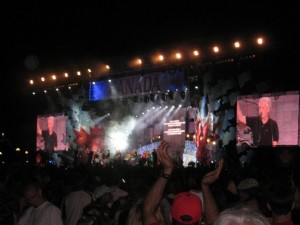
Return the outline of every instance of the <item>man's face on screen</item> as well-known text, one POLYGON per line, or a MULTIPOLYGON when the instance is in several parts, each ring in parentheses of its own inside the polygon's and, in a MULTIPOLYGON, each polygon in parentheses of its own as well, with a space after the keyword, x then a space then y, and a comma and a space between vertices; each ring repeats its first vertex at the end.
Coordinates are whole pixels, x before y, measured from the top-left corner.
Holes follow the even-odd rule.
POLYGON ((54 118, 50 117, 49 119, 48 117, 48 129, 52 131, 54 127, 54 118))
POLYGON ((259 105, 259 115, 262 119, 267 118, 268 118, 269 114, 269 107, 267 103, 265 102, 261 102, 259 105))

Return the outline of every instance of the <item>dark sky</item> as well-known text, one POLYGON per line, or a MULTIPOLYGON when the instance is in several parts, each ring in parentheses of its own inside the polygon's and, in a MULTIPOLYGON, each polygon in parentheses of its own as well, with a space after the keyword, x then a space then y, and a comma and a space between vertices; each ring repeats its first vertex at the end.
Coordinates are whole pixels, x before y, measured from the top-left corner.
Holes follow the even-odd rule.
POLYGON ((60 1, 38 1, 26 2, 10 2, 2 7, 1 20, 2 27, 1 38, 3 59, 2 63, 1 112, 1 120, 0 131, 9 133, 11 140, 15 138, 14 130, 21 131, 23 126, 27 126, 35 118, 32 112, 35 106, 29 98, 25 98, 27 92, 28 78, 32 74, 41 74, 46 71, 57 70, 78 64, 82 64, 104 59, 124 56, 130 54, 150 52, 157 48, 200 40, 221 40, 228 37, 245 36, 255 33, 270 33, 280 45, 291 45, 296 38, 296 31, 298 27, 298 7, 281 1, 249 1, 245 3, 239 2, 222 4, 218 1, 210 1, 206 4, 201 1, 141 1, 137 2, 123 1, 81 1, 77 3, 73 1, 66 2, 60 1), (32 63, 29 59, 36 59, 32 63))

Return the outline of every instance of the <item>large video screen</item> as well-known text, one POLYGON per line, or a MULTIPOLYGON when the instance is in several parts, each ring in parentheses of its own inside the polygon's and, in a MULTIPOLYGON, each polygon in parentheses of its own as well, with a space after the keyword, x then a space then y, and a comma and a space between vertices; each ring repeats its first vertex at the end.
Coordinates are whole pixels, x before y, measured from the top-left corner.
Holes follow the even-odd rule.
POLYGON ((59 151, 66 150, 68 144, 66 138, 66 124, 67 118, 64 116, 50 115, 46 115, 48 116, 38 116, 37 119, 37 127, 36 150, 47 151, 59 151))
POLYGON ((294 146, 299 145, 299 91, 292 91, 294 92, 276 93, 271 93, 258 96, 253 95, 241 96, 237 99, 236 118, 237 116, 237 145, 247 145, 251 147, 265 147, 288 146, 294 146))

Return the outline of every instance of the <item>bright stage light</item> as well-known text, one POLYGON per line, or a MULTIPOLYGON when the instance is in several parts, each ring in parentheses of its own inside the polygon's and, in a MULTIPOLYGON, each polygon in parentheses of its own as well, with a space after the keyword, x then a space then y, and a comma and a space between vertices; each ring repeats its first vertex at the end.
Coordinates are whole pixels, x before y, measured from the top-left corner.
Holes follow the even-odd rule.
POLYGON ((136 124, 136 119, 132 117, 127 117, 129 118, 125 118, 124 121, 114 125, 114 126, 109 128, 107 132, 108 140, 108 148, 114 150, 112 151, 118 150, 123 151, 127 149, 128 147, 128 138, 134 128, 135 128, 136 124))
POLYGON ((240 46, 240 41, 239 43, 238 41, 234 43, 234 47, 236 48, 240 48, 241 44, 240 46))
POLYGON ((213 48, 213 52, 218 53, 220 50, 218 46, 214 46, 213 48))
POLYGON ((113 141, 112 145, 114 149, 119 150, 123 150, 127 148, 128 146, 128 141, 126 135, 124 135, 124 133, 120 131, 121 132, 113 133, 111 135, 112 140, 113 138, 112 143, 113 141))
POLYGON ((196 50, 193 51, 194 56, 198 56, 199 54, 200 53, 196 50))

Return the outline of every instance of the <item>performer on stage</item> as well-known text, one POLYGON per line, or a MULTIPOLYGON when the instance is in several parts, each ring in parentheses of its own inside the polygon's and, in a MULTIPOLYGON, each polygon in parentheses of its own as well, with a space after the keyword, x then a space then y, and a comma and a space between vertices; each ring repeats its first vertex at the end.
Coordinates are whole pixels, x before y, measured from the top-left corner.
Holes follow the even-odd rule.
POLYGON ((272 106, 271 103, 271 99, 268 97, 263 97, 259 99, 258 104, 258 116, 246 116, 243 114, 239 104, 239 102, 237 102, 237 121, 245 124, 249 127, 250 127, 253 134, 253 141, 254 146, 273 146, 273 147, 277 146, 279 138, 279 132, 277 122, 271 118, 270 119, 270 114, 272 106))
POLYGON ((44 145, 42 148, 42 150, 47 150, 52 151, 57 150, 57 135, 55 131, 54 132, 55 122, 55 118, 52 116, 51 116, 47 118, 47 130, 42 130, 40 127, 39 121, 37 124, 37 133, 38 137, 42 137, 43 139, 44 145))

